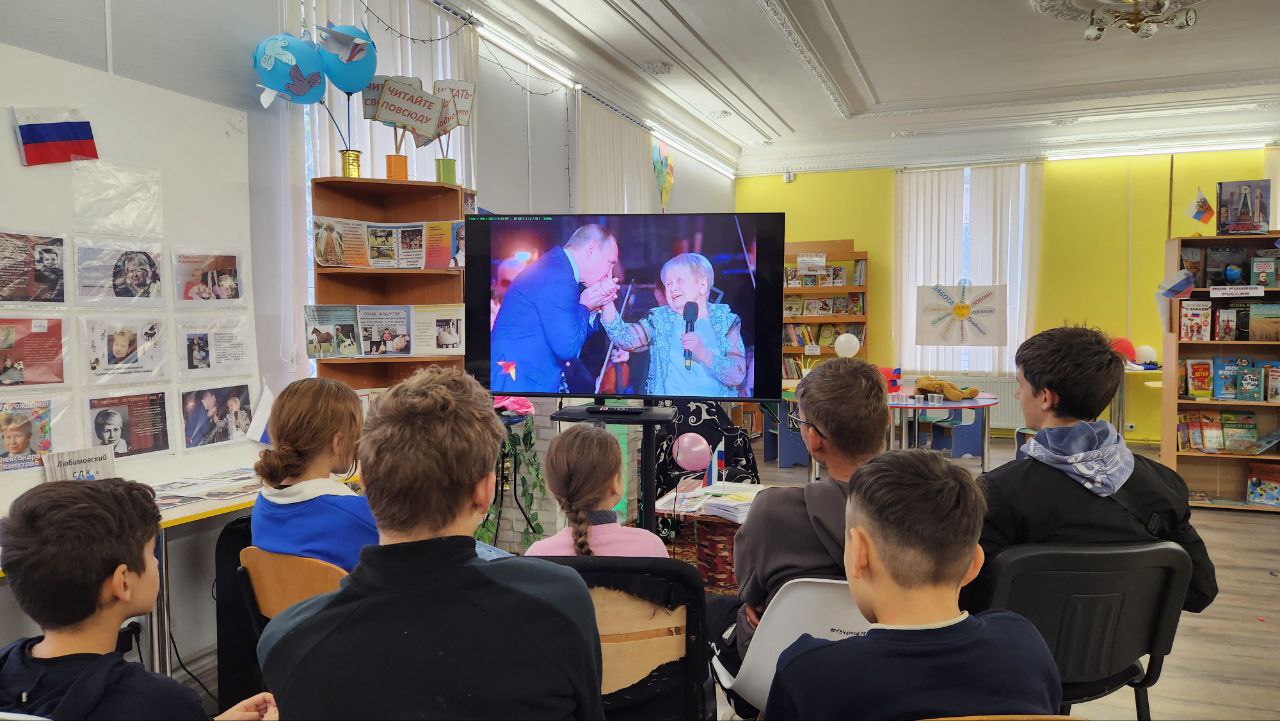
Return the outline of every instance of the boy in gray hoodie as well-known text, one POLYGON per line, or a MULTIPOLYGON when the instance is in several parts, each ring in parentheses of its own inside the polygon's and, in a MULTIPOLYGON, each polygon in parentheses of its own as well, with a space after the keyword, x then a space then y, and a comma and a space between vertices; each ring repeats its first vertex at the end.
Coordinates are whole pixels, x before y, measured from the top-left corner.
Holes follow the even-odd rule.
MULTIPOLYGON (((1197 613, 1207 607, 1217 594, 1215 570, 1204 543, 1191 524, 1187 484, 1176 472, 1154 461, 1133 454, 1116 428, 1097 418, 1112 401, 1124 376, 1124 362, 1101 331, 1082 327, 1058 327, 1038 334, 1020 345, 1016 355, 1018 396, 1026 424, 1039 432, 1021 448, 1029 457, 1007 463, 985 475, 989 506, 979 544, 990 559, 1009 546, 1036 543, 1136 543, 1164 540, 1176 542, 1188 552, 1192 562, 1192 576, 1183 609, 1197 613)), ((973 612, 975 599, 962 593, 962 606, 973 612)), ((969 589, 980 588, 983 574, 969 589)))

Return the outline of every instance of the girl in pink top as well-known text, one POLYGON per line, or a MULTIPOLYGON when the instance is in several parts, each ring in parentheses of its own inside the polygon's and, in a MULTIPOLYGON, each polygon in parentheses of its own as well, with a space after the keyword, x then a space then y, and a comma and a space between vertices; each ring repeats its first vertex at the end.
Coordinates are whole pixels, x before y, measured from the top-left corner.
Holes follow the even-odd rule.
POLYGON ((615 438, 602 427, 586 423, 575 425, 552 440, 548 449, 544 466, 548 486, 557 499, 568 520, 568 526, 552 536, 532 544, 525 556, 558 556, 669 557, 666 547, 658 536, 646 530, 621 526, 612 508, 620 501, 623 491, 621 479, 622 460, 620 448, 615 438))

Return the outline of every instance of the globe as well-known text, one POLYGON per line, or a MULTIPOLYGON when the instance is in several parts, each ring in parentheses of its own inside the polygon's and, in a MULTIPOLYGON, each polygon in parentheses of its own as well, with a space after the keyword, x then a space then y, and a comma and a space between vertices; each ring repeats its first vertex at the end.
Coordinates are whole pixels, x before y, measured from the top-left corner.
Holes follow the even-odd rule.
POLYGON ((1243 270, 1240 265, 1232 264, 1225 265, 1223 272, 1223 278, 1229 283, 1234 284, 1240 282, 1243 278, 1243 270))

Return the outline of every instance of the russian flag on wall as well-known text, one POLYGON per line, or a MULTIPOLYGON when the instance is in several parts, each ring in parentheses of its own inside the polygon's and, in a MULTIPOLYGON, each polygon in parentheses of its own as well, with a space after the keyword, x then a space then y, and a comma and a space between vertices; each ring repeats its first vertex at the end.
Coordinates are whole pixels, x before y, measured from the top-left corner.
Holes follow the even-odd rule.
POLYGON ((98 155, 90 123, 78 107, 14 107, 15 126, 17 131, 22 162, 26 166, 54 163, 69 162, 73 156, 96 159, 98 155))

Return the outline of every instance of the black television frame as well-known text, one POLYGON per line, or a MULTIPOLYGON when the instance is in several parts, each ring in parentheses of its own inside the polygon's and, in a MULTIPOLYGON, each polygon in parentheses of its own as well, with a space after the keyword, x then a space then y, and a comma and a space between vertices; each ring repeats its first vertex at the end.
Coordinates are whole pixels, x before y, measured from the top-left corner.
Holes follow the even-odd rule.
POLYGON ((757 235, 756 261, 755 354, 755 381, 752 396, 730 397, 695 396, 662 396, 639 393, 618 394, 523 392, 514 395, 524 397, 583 398, 655 401, 664 400, 713 400, 719 402, 774 402, 782 400, 782 311, 785 269, 784 265, 786 229, 785 212, 761 213, 565 213, 466 215, 466 243, 464 287, 466 351, 464 368, 489 390, 491 355, 490 353, 491 245, 489 241, 489 224, 501 221, 534 221, 554 218, 581 217, 585 222, 605 216, 623 215, 665 217, 692 216, 698 217, 725 216, 777 216, 781 234, 768 250, 773 257, 762 261, 762 246, 757 235), (761 328, 771 329, 769 333, 777 342, 761 344, 761 328), (776 267, 775 273, 760 273, 760 268, 776 267), (763 386, 760 379, 766 379, 768 387, 763 386), (770 298, 775 302, 761 302, 770 298))

